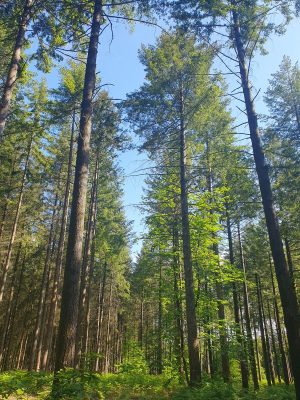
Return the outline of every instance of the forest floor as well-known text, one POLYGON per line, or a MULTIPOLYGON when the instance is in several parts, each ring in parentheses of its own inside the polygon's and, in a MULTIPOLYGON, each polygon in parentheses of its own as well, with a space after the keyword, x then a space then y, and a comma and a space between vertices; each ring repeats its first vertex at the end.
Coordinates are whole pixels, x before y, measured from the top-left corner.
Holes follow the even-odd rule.
MULTIPOLYGON (((61 380, 62 384, 61 389, 63 393, 60 398, 66 400, 160 400, 168 399, 173 400, 258 400, 295 400, 294 388, 279 384, 269 388, 264 383, 258 393, 250 391, 247 393, 242 392, 237 386, 224 384, 221 380, 206 380, 199 389, 190 389, 164 375, 160 376, 140 374, 110 374, 104 375, 85 373, 79 376, 79 372, 67 371, 61 380)), ((51 374, 27 372, 25 371, 15 371, 0 374, 0 399, 17 400, 50 399, 49 395, 51 386, 52 378, 51 374)))

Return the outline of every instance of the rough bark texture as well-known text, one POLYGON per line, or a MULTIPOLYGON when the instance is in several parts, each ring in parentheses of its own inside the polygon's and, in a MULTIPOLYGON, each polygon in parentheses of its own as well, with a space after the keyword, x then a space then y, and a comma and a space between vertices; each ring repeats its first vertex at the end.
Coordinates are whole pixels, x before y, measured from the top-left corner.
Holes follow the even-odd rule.
POLYGON ((74 365, 76 331, 77 323, 80 272, 82 257, 82 249, 84 225, 89 164, 89 159, 90 141, 92 122, 92 102, 96 79, 96 63, 100 30, 102 15, 102 5, 100 0, 95 0, 89 47, 88 51, 80 119, 80 133, 78 139, 78 144, 75 173, 68 242, 62 296, 60 321, 56 346, 55 372, 66 366, 74 365))

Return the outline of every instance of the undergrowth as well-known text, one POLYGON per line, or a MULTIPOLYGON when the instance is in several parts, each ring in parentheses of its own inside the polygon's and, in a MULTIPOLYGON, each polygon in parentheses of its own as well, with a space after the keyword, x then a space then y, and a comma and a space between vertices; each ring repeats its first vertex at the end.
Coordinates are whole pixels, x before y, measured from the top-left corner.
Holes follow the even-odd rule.
MULTIPOLYGON (((59 398, 65 400, 162 400, 166 399, 173 400, 285 400, 295 400, 293 387, 278 384, 272 387, 263 386, 259 392, 255 393, 251 391, 245 393, 236 385, 225 384, 222 380, 204 380, 200 388, 194 389, 188 388, 166 374, 159 376, 133 372, 123 372, 116 374, 101 375, 92 373, 82 373, 72 370, 67 370, 59 374, 60 384, 59 398)), ((53 374, 19 371, 12 371, 0 374, 0 398, 12 400, 38 399, 53 400, 50 392, 53 374)))

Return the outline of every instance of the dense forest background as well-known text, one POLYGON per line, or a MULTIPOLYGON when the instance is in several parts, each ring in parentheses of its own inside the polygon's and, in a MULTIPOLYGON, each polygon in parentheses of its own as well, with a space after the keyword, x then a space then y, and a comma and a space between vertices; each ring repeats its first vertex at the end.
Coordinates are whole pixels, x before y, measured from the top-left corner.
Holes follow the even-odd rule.
POLYGON ((275 73, 271 74, 261 111, 257 99, 261 94, 250 81, 256 67, 254 57, 258 54, 270 57, 266 51, 270 37, 284 35, 289 24, 297 21, 299 2, 289 0, 173 1, 137 0, 104 2, 100 0, 11 0, 0 3, 0 81, 2 97, 0 107, 0 394, 1 398, 104 399, 300 399, 300 245, 299 209, 300 205, 300 70, 287 53, 275 73), (155 44, 143 44, 138 55, 145 72, 143 84, 122 98, 111 97, 109 87, 97 71, 101 66, 101 37, 109 30, 113 41, 115 24, 122 22, 133 30, 139 24, 153 27, 159 32, 155 44), (145 230, 136 237, 123 205, 124 173, 120 167, 120 157, 130 150, 138 153, 148 161, 133 171, 132 176, 142 176, 146 186, 137 206, 144 219, 145 230), (47 87, 48 73, 55 74, 59 85, 47 87))

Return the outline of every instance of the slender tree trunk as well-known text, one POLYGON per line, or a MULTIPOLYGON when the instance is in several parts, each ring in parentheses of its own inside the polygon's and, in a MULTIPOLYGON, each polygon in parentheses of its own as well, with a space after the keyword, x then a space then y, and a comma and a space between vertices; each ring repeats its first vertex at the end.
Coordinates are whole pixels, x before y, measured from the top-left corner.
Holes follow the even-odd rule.
POLYGON ((271 349, 269 335, 265 310, 265 307, 262 292, 260 277, 258 275, 258 283, 260 299, 261 308, 263 323, 265 331, 266 340, 267 352, 269 366, 270 370, 270 374, 272 385, 275 385, 275 378, 274 367, 271 349))
POLYGON ((162 263, 160 259, 159 262, 159 288, 158 292, 159 296, 158 301, 158 336, 157 357, 157 372, 158 374, 162 374, 163 367, 162 358, 162 263))
POLYGON ((112 288, 113 290, 112 283, 112 279, 111 277, 110 282, 109 296, 108 303, 107 326, 106 327, 105 338, 104 359, 104 361, 103 372, 107 373, 109 372, 110 362, 110 350, 109 352, 110 343, 111 325, 110 327, 111 321, 112 293, 112 288))
MULTIPOLYGON (((91 250, 91 244, 93 240, 94 229, 96 221, 96 201, 98 174, 98 165, 99 161, 97 156, 94 173, 93 179, 88 217, 83 260, 82 264, 81 277, 79 299, 78 319, 77 323, 76 340, 75 349, 76 347, 76 356, 75 365, 79 367, 80 360, 82 356, 82 338, 85 327, 84 326, 84 320, 86 316, 87 308, 87 299, 88 283, 90 262, 91 250)), ((84 365, 84 359, 82 359, 82 365, 84 365)))
POLYGON ((291 253, 289 241, 286 237, 284 240, 286 252, 288 267, 291 280, 294 291, 297 293, 296 289, 296 285, 294 277, 294 268, 293 261, 291 253))
POLYGON ((269 336, 266 320, 265 314, 264 303, 262 293, 261 282, 259 276, 258 279, 259 291, 261 307, 263 323, 265 334, 266 346, 268 363, 270 371, 270 375, 271 381, 274 386, 275 383, 275 378, 273 362, 271 351, 269 336))
POLYGON ((199 355, 199 347, 197 327, 195 302, 193 270, 192 265, 189 220, 188 197, 186 171, 186 144, 184 114, 184 102, 181 90, 180 107, 180 182, 181 192, 180 196, 181 200, 182 236, 183 244, 183 258, 185 282, 186 305, 187 323, 188 352, 189 356, 190 372, 190 385, 197 385, 201 379, 201 369, 199 355))
POLYGON ((276 293, 273 273, 271 259, 270 255, 269 257, 270 275, 271 275, 272 289, 273 295, 274 307, 276 326, 277 335, 279 347, 279 349, 281 357, 281 363, 283 372, 283 376, 285 384, 289 386, 290 380, 288 366, 287 361, 282 333, 281 323, 280 321, 279 310, 276 297, 276 293))
POLYGON ((253 317, 253 326, 254 336, 255 344, 256 362, 257 364, 258 378, 261 383, 262 378, 261 375, 260 359, 259 356, 258 341, 256 328, 256 324, 254 316, 253 317))
POLYGON ((4 370, 8 370, 8 366, 9 358, 13 341, 12 342, 12 337, 15 325, 15 321, 18 304, 22 285, 23 283, 23 279, 25 267, 26 259, 26 254, 24 254, 23 257, 20 270, 16 292, 14 297, 12 303, 10 318, 7 335, 7 341, 5 344, 5 352, 3 360, 3 368, 4 370))
POLYGON ((103 272, 101 289, 99 288, 98 300, 97 313, 97 321, 96 342, 96 354, 98 354, 98 356, 96 360, 95 370, 99 372, 100 362, 101 338, 101 334, 103 322, 104 300, 105 291, 106 287, 107 275, 107 264, 105 261, 103 272))
POLYGON ((281 383, 281 379, 280 368, 278 360, 278 357, 276 344, 273 326, 273 322, 271 314, 270 306, 270 302, 268 300, 267 303, 268 317, 270 328, 271 338, 273 354, 274 354, 275 367, 276 373, 279 383, 281 383))
POLYGON ((251 93, 245 59, 245 52, 240 29, 240 25, 238 13, 234 9, 232 13, 233 19, 233 30, 234 38, 238 59, 241 78, 244 95, 253 152, 263 205, 275 269, 282 304, 285 323, 289 345, 291 365, 293 372, 297 399, 300 399, 300 320, 298 302, 289 273, 286 261, 277 218, 274 206, 268 168, 262 146, 258 126, 257 115, 254 106, 254 102, 251 93))
POLYGON ((184 337, 182 315, 182 304, 180 292, 178 283, 180 280, 180 271, 177 270, 180 268, 178 252, 179 250, 179 237, 178 230, 177 221, 175 221, 173 232, 173 254, 174 252, 173 261, 174 291, 175 311, 175 322, 176 332, 174 342, 175 350, 178 354, 177 361, 178 359, 178 365, 179 375, 185 374, 186 383, 189 384, 189 379, 187 365, 184 352, 184 337))
POLYGON ((40 366, 40 354, 39 348, 42 342, 42 336, 43 328, 42 324, 43 320, 43 313, 45 305, 46 299, 47 279, 49 274, 51 254, 51 250, 53 242, 55 221, 56 213, 57 209, 58 195, 56 195, 53 207, 50 229, 47 248, 41 285, 39 299, 38 308, 35 326, 34 332, 34 336, 29 367, 29 371, 34 369, 38 371, 40 366))
POLYGON ((264 364, 265 372, 268 385, 271 386, 271 376, 269 362, 267 351, 267 347, 266 343, 265 332, 263 321, 263 318, 261 304, 261 299, 259 287, 259 283, 257 274, 255 274, 256 284, 257 293, 258 307, 259 320, 260 332, 262 345, 264 364))
POLYGON ((16 156, 15 154, 14 154, 11 166, 9 180, 7 186, 6 193, 4 201, 4 207, 2 216, 1 220, 0 229, 0 243, 1 243, 5 225, 8 210, 9 200, 9 195, 12 188, 13 177, 15 172, 16 156))
POLYGON ((23 10, 18 29, 16 39, 10 64, 6 80, 0 105, 0 143, 3 139, 3 134, 7 118, 9 114, 11 102, 13 94, 13 89, 15 85, 20 67, 20 65, 26 30, 29 22, 31 8, 33 4, 34 0, 25 0, 23 10))
POLYGON ((51 294, 49 316, 47 324, 47 333, 45 344, 45 350, 42 363, 44 369, 49 369, 49 355, 52 345, 55 327, 54 323, 58 302, 58 295, 61 277, 61 273, 63 260, 65 240, 68 217, 69 204, 70 198, 70 192, 72 175, 73 165, 72 167, 74 143, 75 129, 75 121, 76 117, 75 110, 73 110, 72 121, 71 134, 69 148, 68 164, 63 206, 61 221, 61 225, 58 242, 53 281, 53 284, 51 294))
POLYGON ((84 354, 87 354, 88 350, 89 337, 90 323, 91 301, 92 295, 92 281, 94 276, 95 262, 95 254, 96 250, 95 245, 96 226, 97 200, 97 195, 96 193, 95 210, 95 215, 92 236, 91 255, 90 260, 89 275, 87 291, 87 295, 85 312, 83 320, 83 327, 84 325, 82 340, 82 347, 84 354))
POLYGON ((144 322, 144 290, 142 290, 142 297, 140 303, 139 323, 138 330, 138 341, 141 348, 142 350, 143 348, 143 340, 144 322))
MULTIPOLYGON (((82 248, 87 190, 89 163, 89 153, 92 122, 92 102, 96 79, 96 65, 101 22, 102 16, 102 5, 101 0, 94 0, 94 10, 87 60, 83 93, 83 98, 81 106, 80 129, 80 133, 78 137, 78 144, 75 174, 70 220, 69 234, 67 250, 61 306, 61 310, 58 334, 56 346, 55 371, 58 371, 65 366, 74 364, 77 321, 79 293, 79 288, 80 272, 82 257, 82 248)), ((56 383, 59 384, 57 373, 53 388, 55 393, 56 383)))
MULTIPOLYGON (((228 345, 226 332, 225 319, 225 307, 223 302, 224 298, 223 287, 223 283, 217 280, 216 285, 216 292, 218 304, 218 321, 220 328, 219 327, 220 342, 221 356, 222 374, 224 382, 229 382, 231 378, 230 369, 230 365, 228 353, 228 345)), ((211 169, 210 154, 210 148, 209 141, 207 138, 206 143, 207 172, 207 182, 208 190, 211 195, 213 194, 213 181, 211 169)), ((217 235, 212 231, 212 238, 214 241, 212 249, 217 259, 219 270, 221 269, 217 239, 217 235)), ((210 208, 210 214, 213 215, 213 210, 214 209, 210 208)))
POLYGON ((1 328, 2 334, 0 352, 0 366, 2 363, 2 370, 5 370, 5 362, 3 361, 5 358, 5 353, 7 356, 7 343, 9 340, 9 335, 11 332, 11 328, 10 330, 11 324, 12 314, 14 306, 15 293, 15 289, 17 276, 18 266, 20 259, 22 244, 22 242, 20 242, 14 264, 12 280, 10 287, 10 292, 8 300, 8 306, 5 314, 4 323, 2 329, 1 328))
POLYGON ((22 205, 23 198, 25 186, 26 183, 29 164, 29 160, 30 158, 33 140, 33 133, 30 138, 29 145, 27 151, 24 168, 21 184, 17 205, 15 216, 13 224, 9 243, 3 267, 2 277, 0 287, 0 304, 3 299, 4 291, 8 273, 10 266, 10 261, 13 249, 14 242, 16 237, 20 213, 22 205))
POLYGON ((240 255, 240 259, 241 267, 244 276, 243 283, 244 310, 246 326, 247 338, 249 353, 249 357, 251 369, 252 379, 255 391, 259 389, 259 386, 256 365, 255 358, 255 354, 252 335, 251 325, 250 318, 249 301, 247 284, 246 275, 245 263, 243 250, 240 232, 240 227, 238 222, 238 236, 240 255))
MULTIPOLYGON (((239 357, 241 374, 242 382, 242 386, 245 390, 249 388, 249 374, 247 362, 247 356, 244 350, 244 340, 241 331, 240 317, 238 296, 236 284, 235 282, 232 283, 233 297, 234 312, 235 324, 235 329, 236 337, 239 347, 239 357)), ((231 225, 230 217, 228 212, 228 208, 226 207, 227 230, 229 250, 229 256, 230 262, 233 266, 235 263, 233 248, 231 225)))

